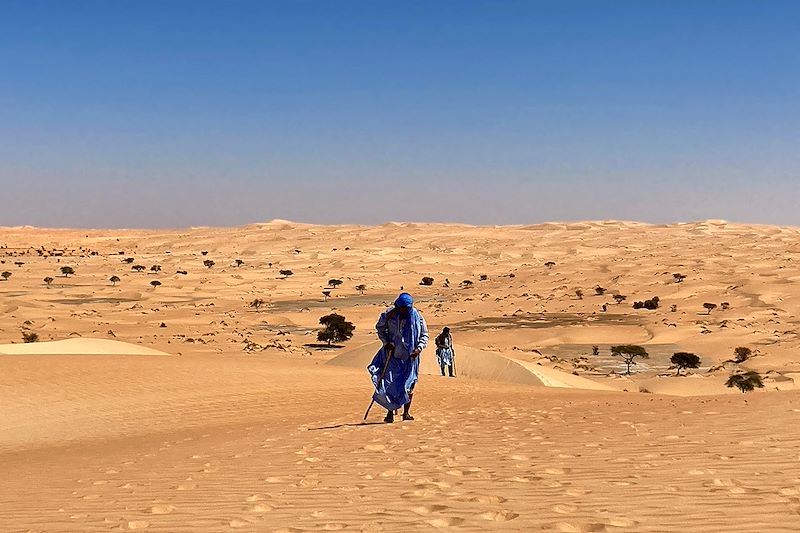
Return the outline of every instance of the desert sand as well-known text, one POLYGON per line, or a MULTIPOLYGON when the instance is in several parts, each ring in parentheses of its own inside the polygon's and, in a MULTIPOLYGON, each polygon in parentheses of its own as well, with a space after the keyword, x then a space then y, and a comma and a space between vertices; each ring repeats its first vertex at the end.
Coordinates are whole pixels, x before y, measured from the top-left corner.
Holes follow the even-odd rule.
POLYGON ((423 224, 368 226, 321 226, 275 221, 235 228, 194 228, 186 230, 81 230, 2 228, 0 236, 0 305, 0 531, 433 531, 796 531, 800 522, 800 363, 797 315, 800 310, 800 229, 712 222, 657 226, 622 221, 494 227, 423 224), (379 407, 361 424, 372 390, 364 367, 376 349, 374 322, 402 289, 413 293, 433 335, 449 325, 456 343, 459 378, 440 377, 432 347, 423 353, 423 372, 414 402, 415 421, 383 424, 379 407), (317 343, 318 318, 333 311, 356 324, 355 335, 337 348, 317 343), (651 354, 628 374, 608 349, 617 344, 641 344, 651 354), (759 371, 766 386, 746 394, 724 386, 732 372, 759 371), (703 363, 678 377, 668 358, 679 350, 698 354, 703 363), (731 361, 735 346, 751 347, 755 355, 740 365, 731 361), (659 296, 658 310, 634 309, 631 304, 659 296), (265 303, 258 311, 248 304, 258 297, 265 303), (326 288, 331 278, 343 281, 336 289, 326 288))

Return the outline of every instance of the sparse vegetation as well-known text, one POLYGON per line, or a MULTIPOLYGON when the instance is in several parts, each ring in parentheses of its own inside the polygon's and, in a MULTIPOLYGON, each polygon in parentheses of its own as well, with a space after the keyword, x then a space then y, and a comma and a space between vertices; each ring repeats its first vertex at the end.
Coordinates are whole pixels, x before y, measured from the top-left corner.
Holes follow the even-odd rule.
POLYGON ((141 265, 135 265, 131 267, 131 270, 137 272, 142 272, 145 270, 145 266, 141 265))
POLYGON ((549 262, 544 263, 544 266, 548 268, 548 269, 552 269, 556 264, 556 263, 552 261, 547 261, 549 262))
POLYGON ((627 296, 619 294, 615 294, 614 296, 613 294, 613 299, 618 303, 616 304, 620 304, 627 299, 627 296))
POLYGON ((360 292, 360 293, 362 296, 367 288, 366 285, 362 284, 355 286, 355 289, 360 292))
POLYGON ((52 283, 54 280, 54 278, 48 276, 43 279, 44 283, 49 287, 52 283))
POLYGON ((427 286, 432 286, 434 282, 434 278, 427 276, 421 279, 420 285, 427 286))
POLYGON ((234 262, 237 268, 243 265, 244 263, 244 261, 240 259, 236 259, 234 262))
POLYGON ((250 302, 249 307, 253 308, 257 313, 261 307, 265 305, 265 301, 261 298, 257 298, 250 302))
POLYGON ((333 342, 344 342, 352 337, 355 326, 350 322, 345 319, 345 317, 336 313, 334 313, 321 317, 319 321, 323 327, 322 331, 318 331, 317 339, 322 342, 327 342, 328 346, 333 342))
POLYGON ((600 286, 598 286, 594 288, 596 295, 601 296, 605 294, 607 290, 607 289, 604 288, 600 286))
POLYGON ((699 367, 701 362, 700 357, 692 353, 684 352, 677 352, 672 355, 670 362, 677 367, 677 376, 681 375, 681 370, 690 368, 695 369, 699 367))
POLYGON ((327 301, 331 294, 331 291, 329 290, 323 290, 322 293, 324 297, 324 301, 327 301))
POLYGON ((23 342, 26 343, 31 343, 38 342, 39 338, 37 333, 28 331, 23 331, 22 334, 23 342))
POLYGON ((711 303, 703 303, 703 307, 707 310, 707 314, 710 315, 711 311, 717 307, 717 304, 711 303))
POLYGON ((649 358, 649 354, 642 346, 634 345, 619 345, 611 347, 611 355, 615 357, 621 357, 626 365, 627 369, 625 374, 630 374, 631 365, 636 364, 636 358, 645 359, 649 358))
POLYGON ((463 288, 467 288, 472 287, 473 283, 471 280, 463 280, 460 284, 463 288))
POLYGON ((730 307, 730 303, 728 302, 722 302, 720 305, 721 309, 724 310, 728 310, 730 307))
POLYGON ((752 371, 747 372, 732 374, 726 382, 726 386, 731 388, 735 387, 739 388, 742 393, 752 391, 756 388, 762 388, 764 387, 762 379, 758 372, 752 371))
POLYGON ((736 347, 734 350, 734 357, 733 362, 739 364, 744 362, 748 360, 752 355, 752 350, 747 347, 736 347))
POLYGON ((580 289, 576 289, 574 292, 574 293, 578 299, 583 299, 583 295, 584 295, 583 291, 580 289))
POLYGON ((150 269, 151 272, 156 273, 160 272, 162 268, 160 265, 152 265, 150 269))
POLYGON ((127 264, 131 264, 133 263, 135 259, 132 257, 128 257, 124 259, 123 258, 122 262, 127 264))
POLYGON ((9 280, 7 279, 12 276, 12 273, 8 271, 5 271, 1 273, 0 276, 2 276, 3 280, 5 281, 9 280))
POLYGON ((67 266, 62 266, 60 269, 61 273, 65 276, 63 277, 69 277, 69 275, 74 275, 75 273, 73 267, 67 266))
POLYGON ((120 279, 118 276, 114 275, 109 278, 109 280, 112 284, 112 286, 115 286, 118 281, 119 283, 120 279))
POLYGON ((482 274, 479 277, 479 279, 480 281, 484 281, 488 280, 488 275, 484 274, 482 274))
POLYGON ((598 356, 599 354, 599 346, 595 345, 593 345, 592 348, 592 355, 594 356, 598 356))
POLYGON ((329 280, 328 281, 328 286, 329 286, 335 289, 336 288, 343 283, 343 281, 339 279, 331 279, 329 280))
POLYGON ((203 265, 207 268, 212 268, 215 264, 215 262, 213 260, 207 259, 203 261, 203 265))
POLYGON ((678 273, 674 273, 673 276, 675 283, 679 283, 683 282, 686 278, 686 276, 682 274, 678 273))
POLYGON ((160 281, 156 280, 152 280, 149 284, 155 288, 163 284, 160 281))
POLYGON ((633 305, 633 309, 641 309, 643 308, 649 310, 654 310, 658 308, 660 300, 658 296, 654 296, 654 297, 648 300, 642 301, 636 301, 633 305))
POLYGON ((291 270, 280 270, 280 274, 283 278, 284 279, 288 277, 293 275, 293 271, 291 270))

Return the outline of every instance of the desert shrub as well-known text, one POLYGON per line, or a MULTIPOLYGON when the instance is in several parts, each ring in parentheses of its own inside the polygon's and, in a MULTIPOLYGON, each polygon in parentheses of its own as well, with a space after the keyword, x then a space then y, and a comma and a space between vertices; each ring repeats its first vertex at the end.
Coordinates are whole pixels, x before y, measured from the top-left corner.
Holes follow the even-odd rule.
POLYGON ((59 269, 66 278, 70 275, 74 275, 75 273, 73 267, 67 266, 63 266, 59 269))
POLYGON ((611 347, 611 355, 615 357, 621 357, 626 365, 627 367, 626 374, 630 374, 630 369, 631 365, 636 364, 635 358, 645 359, 649 358, 649 354, 643 347, 635 345, 619 345, 611 347))
POLYGON ((22 336, 24 343, 31 343, 38 342, 39 338, 37 333, 26 331, 22 331, 22 336))
POLYGON ((680 375, 681 370, 689 368, 695 369, 699 367, 701 362, 700 358, 696 354, 685 352, 677 352, 670 358, 671 363, 677 367, 677 375, 680 375))
POLYGON ((120 281, 120 278, 118 276, 114 275, 109 278, 109 280, 112 284, 113 286, 117 285, 115 284, 120 281))
POLYGON ((366 285, 362 284, 355 286, 355 288, 358 292, 359 291, 362 296, 367 288, 366 285))
POLYGON ((603 295, 606 293, 607 289, 604 288, 600 286, 594 288, 596 295, 602 296, 603 295))
POLYGON ((593 346, 592 347, 592 355, 596 356, 599 355, 599 346, 595 345, 593 346))
POLYGON ((260 298, 257 298, 250 302, 249 307, 253 308, 258 312, 261 307, 265 304, 264 300, 260 298))
POLYGON ((613 296, 613 299, 619 304, 626 300, 627 298, 625 295, 617 294, 613 296))
POLYGON ((711 311, 717 307, 717 304, 711 303, 703 303, 703 307, 707 310, 707 314, 710 315, 711 311))
POLYGON ((328 301, 327 300, 329 296, 330 298, 331 292, 330 290, 323 290, 322 293, 324 297, 324 301, 328 301))
POLYGON ((333 342, 342 342, 351 338, 355 327, 352 323, 346 320, 345 317, 336 313, 334 313, 321 317, 319 321, 324 328, 318 332, 317 339, 322 342, 327 342, 329 346, 333 342))
POLYGON ((583 295, 584 295, 583 291, 580 289, 576 289, 574 292, 574 293, 578 299, 583 299, 583 295))
POLYGON ((152 267, 151 265, 150 271, 156 273, 160 272, 162 268, 160 265, 153 265, 152 267))
POLYGON ((203 265, 208 268, 212 268, 215 264, 216 263, 212 260, 208 259, 203 261, 203 265))
POLYGON ((144 271, 146 267, 142 265, 135 265, 131 267, 131 270, 137 272, 142 272, 144 271))
POLYGON ((474 283, 470 280, 463 280, 460 285, 464 288, 468 288, 472 286, 473 284, 474 283))
POLYGON ((234 262, 237 268, 243 265, 244 263, 244 261, 240 259, 236 259, 234 262))
POLYGON ((5 271, 0 274, 4 280, 5 281, 7 281, 9 277, 13 276, 12 275, 12 273, 8 271, 5 271))
POLYGON ((686 278, 686 276, 679 273, 674 273, 673 276, 675 283, 679 283, 683 282, 686 278))
POLYGON ((153 280, 150 282, 151 286, 152 286, 155 288, 163 284, 159 281, 157 280, 153 280))
POLYGON ((724 310, 728 310, 730 307, 730 303, 728 302, 722 302, 720 305, 721 309, 724 310))
POLYGON ((420 285, 429 286, 433 285, 434 281, 434 278, 426 276, 427 277, 423 277, 420 283, 420 285))
POLYGON ((135 259, 132 257, 128 257, 124 259, 123 258, 122 262, 127 264, 131 264, 133 263, 135 259))
POLYGON ((735 387, 739 388, 742 393, 748 392, 753 390, 756 388, 763 388, 764 386, 760 375, 754 371, 748 371, 750 372, 732 374, 726 382, 726 386, 731 388, 735 387))
POLYGON ((736 347, 734 350, 734 357, 733 361, 738 364, 744 362, 749 359, 752 355, 752 350, 747 347, 736 347))
POLYGON ((293 271, 291 270, 280 270, 280 275, 283 276, 284 279, 288 277, 293 275, 293 271))
POLYGON ((654 296, 654 297, 648 300, 642 301, 638 301, 634 302, 633 307, 635 309, 641 309, 643 308, 649 310, 654 310, 658 308, 660 300, 658 296, 654 296))
POLYGON ((544 263, 544 266, 548 268, 548 269, 552 269, 556 264, 556 263, 552 261, 547 261, 549 262, 544 263))
POLYGON ((44 283, 49 287, 54 280, 53 278, 48 276, 43 279, 44 283))
POLYGON ((479 277, 479 279, 480 281, 484 281, 488 280, 488 275, 484 274, 482 274, 479 277))

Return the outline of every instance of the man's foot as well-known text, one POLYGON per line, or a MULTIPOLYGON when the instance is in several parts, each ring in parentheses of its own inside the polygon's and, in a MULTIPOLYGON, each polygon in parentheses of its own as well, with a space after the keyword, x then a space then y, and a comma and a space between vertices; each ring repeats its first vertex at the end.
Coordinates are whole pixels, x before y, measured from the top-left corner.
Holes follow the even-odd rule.
POLYGON ((387 423, 393 423, 394 419, 394 414, 392 411, 388 411, 386 417, 384 418, 384 422, 387 423))
POLYGON ((405 421, 413 421, 414 419, 414 417, 408 413, 403 413, 402 418, 405 421))

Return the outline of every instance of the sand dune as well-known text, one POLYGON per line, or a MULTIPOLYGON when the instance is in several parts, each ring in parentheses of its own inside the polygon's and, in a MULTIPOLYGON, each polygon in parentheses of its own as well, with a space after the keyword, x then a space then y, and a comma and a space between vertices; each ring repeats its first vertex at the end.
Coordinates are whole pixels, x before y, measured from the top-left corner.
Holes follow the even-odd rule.
POLYGON ((600 221, 507 227, 400 223, 327 227, 278 220, 243 227, 172 230, 89 230, 2 228, 0 240, 0 306, 0 532, 175 531, 460 531, 647 532, 796 531, 800 513, 800 482, 795 465, 800 454, 800 326, 799 229, 712 221, 672 225, 600 221), (414 295, 433 335, 449 325, 457 345, 459 378, 440 377, 432 348, 423 353, 423 373, 413 401, 416 421, 383 425, 379 408, 361 423, 372 390, 364 367, 375 351, 374 321, 403 287, 414 295), (341 349, 317 343, 320 316, 341 313, 356 325, 355 336, 341 349), (651 357, 637 362, 630 377, 610 346, 629 343, 643 345, 651 357), (730 374, 759 371, 766 387, 745 395, 724 385, 730 374), (669 357, 680 350, 698 354, 703 362, 678 378, 669 357), (731 362, 734 347, 753 349, 746 362, 731 362), (659 296, 658 309, 633 309, 633 303, 659 296), (423 276, 433 277, 433 285, 419 285, 423 276))

